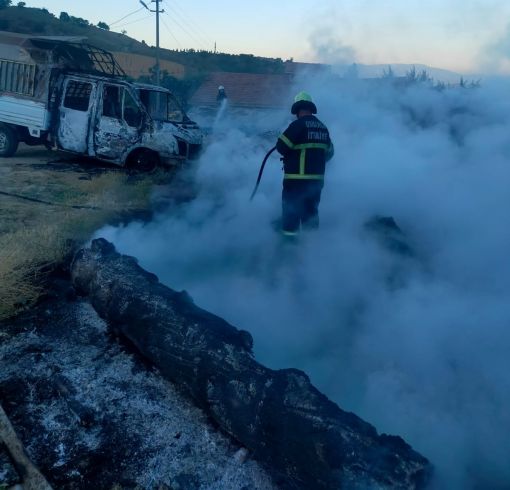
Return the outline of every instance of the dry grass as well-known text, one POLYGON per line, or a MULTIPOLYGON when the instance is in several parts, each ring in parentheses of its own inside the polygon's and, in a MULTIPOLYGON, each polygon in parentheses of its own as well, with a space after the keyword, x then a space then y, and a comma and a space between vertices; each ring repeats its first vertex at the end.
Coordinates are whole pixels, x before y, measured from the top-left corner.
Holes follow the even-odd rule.
POLYGON ((58 226, 41 223, 38 227, 23 229, 0 235, 0 283, 2 287, 0 291, 0 319, 10 316, 22 307, 32 304, 39 297, 43 290, 44 271, 52 264, 57 263, 65 254, 65 240, 58 226))
POLYGON ((4 319, 35 303, 44 291, 44 279, 53 266, 61 262, 70 251, 71 243, 84 242, 100 227, 132 210, 143 210, 149 208, 152 184, 166 177, 160 174, 133 177, 115 168, 93 176, 73 171, 52 171, 41 166, 35 169, 29 165, 11 164, 18 159, 2 160, 0 167, 0 176, 3 184, 2 191, 55 203, 51 205, 31 202, 8 196, 0 196, 0 319, 4 319), (81 206, 87 209, 76 209, 71 206, 81 206))

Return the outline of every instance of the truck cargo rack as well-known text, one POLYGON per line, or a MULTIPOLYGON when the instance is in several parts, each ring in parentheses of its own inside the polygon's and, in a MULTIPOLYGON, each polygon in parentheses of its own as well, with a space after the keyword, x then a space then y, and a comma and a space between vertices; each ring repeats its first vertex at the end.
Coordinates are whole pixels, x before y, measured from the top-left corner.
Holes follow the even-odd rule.
POLYGON ((36 67, 34 64, 24 63, 8 60, 0 59, 0 92, 8 92, 21 95, 30 96, 34 96, 35 77, 36 67))
POLYGON ((107 76, 115 76, 126 77, 127 75, 111 53, 103 49, 87 44, 82 45, 89 55, 89 57, 98 71, 107 76))
POLYGON ((91 73, 91 65, 93 73, 111 77, 122 77, 126 79, 127 75, 115 59, 112 53, 92 45, 84 43, 77 44, 64 42, 58 44, 58 53, 65 56, 69 59, 75 61, 84 54, 88 59, 89 67, 82 70, 80 67, 87 66, 87 63, 80 63, 78 67, 73 67, 72 71, 81 71, 91 73))

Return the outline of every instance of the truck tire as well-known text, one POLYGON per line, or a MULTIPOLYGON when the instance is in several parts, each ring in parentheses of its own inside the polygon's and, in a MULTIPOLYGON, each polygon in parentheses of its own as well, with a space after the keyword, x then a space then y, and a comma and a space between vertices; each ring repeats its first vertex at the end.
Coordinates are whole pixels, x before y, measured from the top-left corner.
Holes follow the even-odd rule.
POLYGON ((11 157, 16 151, 18 147, 19 141, 18 137, 15 131, 8 126, 4 125, 0 125, 0 157, 11 157))
POLYGON ((141 172, 150 172, 154 171, 159 164, 159 157, 157 153, 153 151, 147 150, 139 150, 132 154, 129 158, 126 166, 130 169, 141 172))

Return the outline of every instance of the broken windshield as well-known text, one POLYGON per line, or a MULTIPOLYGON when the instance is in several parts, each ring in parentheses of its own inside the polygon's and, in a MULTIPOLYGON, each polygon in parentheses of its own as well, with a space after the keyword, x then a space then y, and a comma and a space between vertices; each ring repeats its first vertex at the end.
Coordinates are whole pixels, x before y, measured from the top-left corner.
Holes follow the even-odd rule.
POLYGON ((176 99, 169 93, 151 90, 140 89, 139 92, 140 99, 146 108, 152 119, 160 121, 165 121, 178 123, 184 121, 184 114, 176 99))

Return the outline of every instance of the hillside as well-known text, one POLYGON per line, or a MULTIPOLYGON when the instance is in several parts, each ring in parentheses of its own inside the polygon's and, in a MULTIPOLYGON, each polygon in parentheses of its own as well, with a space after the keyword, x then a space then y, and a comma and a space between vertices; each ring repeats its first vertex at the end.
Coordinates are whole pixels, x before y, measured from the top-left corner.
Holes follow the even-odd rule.
POLYGON ((85 24, 81 25, 76 22, 65 22, 60 20, 44 9, 22 7, 9 7, 4 9, 0 10, 0 30, 37 35, 55 35, 86 36, 90 43, 97 46, 110 51, 130 51, 136 53, 149 55, 151 52, 151 48, 134 39, 119 33, 112 32, 90 25, 85 24))
MULTIPOLYGON (((113 55, 128 77, 135 79, 142 77, 150 77, 151 71, 153 69, 155 61, 153 56, 129 53, 125 52, 113 51, 113 55)), ((185 65, 164 59, 160 61, 160 68, 162 72, 165 72, 172 77, 181 80, 187 77, 185 65)))
MULTIPOLYGON (((154 56, 155 48, 126 35, 109 31, 90 24, 86 20, 66 15, 61 15, 62 21, 44 9, 21 7, 7 7, 0 10, 0 30, 38 35, 59 35, 86 36, 91 44, 113 52, 128 52, 132 54, 148 56, 154 56)), ((266 58, 258 57, 248 54, 235 55, 223 53, 215 53, 206 51, 161 49, 161 59, 184 65, 188 74, 194 76, 214 71, 261 73, 280 73, 284 71, 284 65, 281 59, 266 58)))

